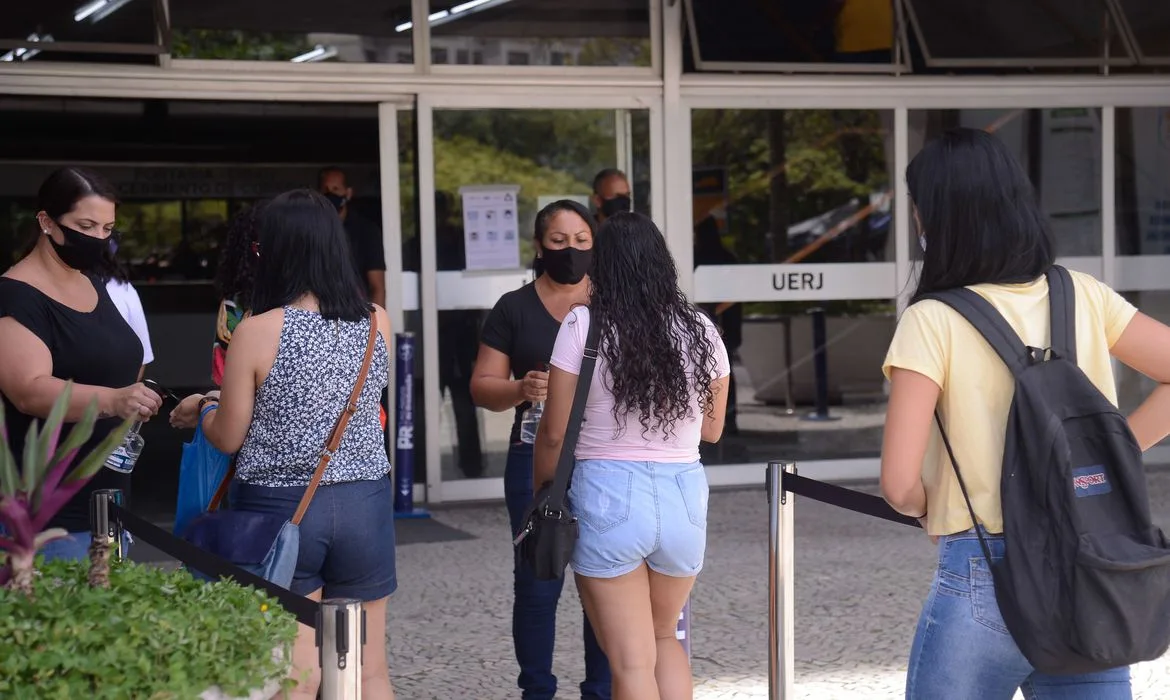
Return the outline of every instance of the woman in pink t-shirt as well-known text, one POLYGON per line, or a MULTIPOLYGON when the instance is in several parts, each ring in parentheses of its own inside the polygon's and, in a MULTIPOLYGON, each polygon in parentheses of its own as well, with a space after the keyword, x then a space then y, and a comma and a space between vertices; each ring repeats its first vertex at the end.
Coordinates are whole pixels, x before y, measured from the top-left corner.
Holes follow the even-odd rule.
POLYGON ((623 213, 606 220, 596 237, 588 307, 576 307, 563 321, 552 354, 545 410, 535 446, 534 484, 552 481, 563 442, 589 324, 599 323, 599 354, 575 451, 576 463, 569 491, 570 506, 581 527, 571 563, 586 612, 612 667, 614 700, 692 698, 692 683, 688 660, 675 634, 678 617, 702 565, 705 551, 708 486, 699 455, 699 441, 717 442, 723 430, 729 371, 728 355, 715 326, 678 290, 676 266, 657 227, 644 215, 623 213))

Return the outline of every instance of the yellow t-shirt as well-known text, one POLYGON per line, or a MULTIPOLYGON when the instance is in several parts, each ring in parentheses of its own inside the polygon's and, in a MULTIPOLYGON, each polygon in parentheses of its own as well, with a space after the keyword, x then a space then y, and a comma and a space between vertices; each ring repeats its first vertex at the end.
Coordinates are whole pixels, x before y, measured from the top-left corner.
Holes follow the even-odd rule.
MULTIPOLYGON (((888 379, 892 367, 914 371, 931 378, 942 390, 938 408, 965 481, 976 515, 989 532, 1002 533, 1000 481, 1007 418, 1014 393, 1013 377, 994 350, 962 316, 940 301, 927 300, 911 305, 901 316, 882 369, 888 379)), ((1138 310, 1110 288, 1088 275, 1071 271, 1075 290, 1077 362, 1091 382, 1116 406, 1117 394, 1109 352, 1138 310)), ((932 535, 945 535, 969 530, 973 524, 937 428, 933 427, 921 475, 927 496, 928 532, 932 535)), ((1050 321, 1046 278, 1025 284, 971 286, 1003 315, 1027 346, 1049 348, 1050 321)))

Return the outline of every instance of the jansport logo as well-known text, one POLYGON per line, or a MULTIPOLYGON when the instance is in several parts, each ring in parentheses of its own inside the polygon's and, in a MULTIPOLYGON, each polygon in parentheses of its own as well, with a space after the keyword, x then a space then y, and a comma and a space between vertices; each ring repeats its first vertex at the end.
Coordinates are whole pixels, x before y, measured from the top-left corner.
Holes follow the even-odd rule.
POLYGON ((1091 486, 1105 484, 1106 480, 1104 473, 1099 473, 1075 478, 1074 483, 1075 488, 1082 489, 1086 489, 1091 486))
POLYGON ((1111 492, 1112 488, 1103 465, 1094 465, 1086 467, 1078 468, 1073 470, 1073 480, 1074 492, 1077 497, 1103 495, 1111 492))

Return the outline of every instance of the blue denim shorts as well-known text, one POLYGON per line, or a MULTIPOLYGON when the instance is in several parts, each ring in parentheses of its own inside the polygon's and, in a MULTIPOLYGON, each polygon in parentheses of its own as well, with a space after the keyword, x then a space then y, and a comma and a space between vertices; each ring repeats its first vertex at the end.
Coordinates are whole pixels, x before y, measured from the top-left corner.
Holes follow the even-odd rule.
POLYGON ((578 460, 573 474, 569 495, 569 507, 579 521, 579 537, 571 562, 573 572, 590 578, 614 578, 631 572, 644 562, 653 570, 661 574, 677 577, 695 576, 702 569, 706 543, 707 510, 709 489, 702 463, 671 463, 607 460, 578 460))
MULTIPOLYGON (((323 598, 354 598, 367 602, 387 597, 396 590, 396 559, 392 485, 388 478, 319 486, 300 526, 300 549, 291 591, 302 596, 323 588, 323 598)), ((232 508, 292 517, 306 487, 267 487, 237 482, 233 482, 230 494, 232 508)))

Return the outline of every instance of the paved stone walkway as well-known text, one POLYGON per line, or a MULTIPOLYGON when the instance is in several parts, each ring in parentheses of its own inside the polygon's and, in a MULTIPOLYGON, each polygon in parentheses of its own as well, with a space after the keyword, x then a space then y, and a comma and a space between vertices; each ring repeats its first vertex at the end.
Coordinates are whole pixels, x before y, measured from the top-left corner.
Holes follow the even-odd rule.
MULTIPOLYGON (((798 698, 844 700, 901 698, 911 635, 930 579, 936 551, 921 532, 808 501, 799 501, 796 511, 796 685, 798 698)), ((400 698, 502 700, 518 697, 510 636, 511 556, 506 515, 502 505, 440 509, 435 518, 478 536, 477 540, 400 547, 398 557, 400 588, 390 604, 391 672, 400 698)), ((710 500, 708 559, 692 598, 694 670, 697 698, 704 700, 767 698, 767 504, 763 489, 715 493, 710 500)), ((570 578, 561 604, 555 666, 566 699, 575 697, 575 686, 583 677, 580 607, 570 578)), ((1169 697, 1170 657, 1134 669, 1135 697, 1146 700, 1169 697)), ((1170 472, 1160 471, 1151 475, 1151 497, 1161 526, 1170 532, 1170 472)))

